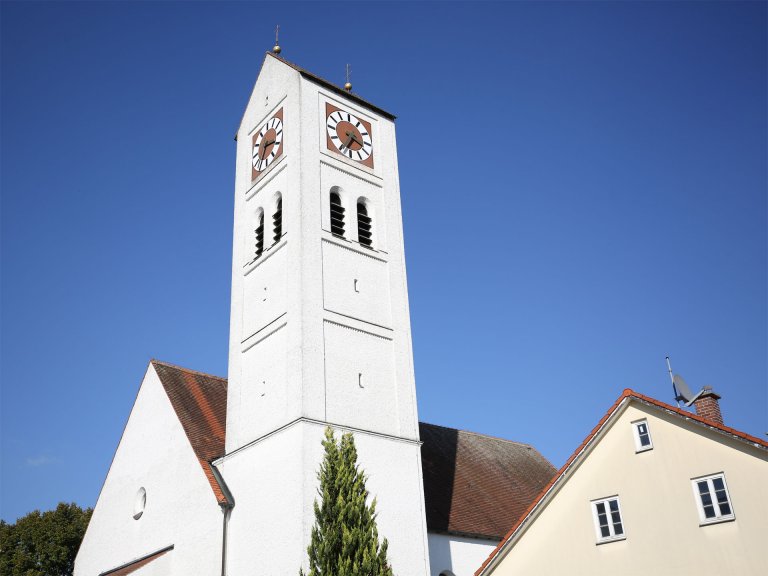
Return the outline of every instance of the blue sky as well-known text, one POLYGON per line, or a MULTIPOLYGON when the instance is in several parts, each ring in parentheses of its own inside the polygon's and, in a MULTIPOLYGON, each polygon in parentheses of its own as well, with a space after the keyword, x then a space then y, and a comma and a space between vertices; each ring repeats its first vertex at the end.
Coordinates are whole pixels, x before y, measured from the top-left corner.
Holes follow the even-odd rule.
POLYGON ((720 394, 725 423, 760 437, 768 430, 766 167, 766 6, 764 2, 437 3, 1 3, 2 149, 2 518, 8 520, 64 500, 93 506, 150 357, 225 376, 227 365, 235 129, 278 22, 284 57, 340 85, 349 62, 356 93, 396 114, 419 411, 422 420, 531 443, 559 467, 626 386, 671 403, 665 354, 694 389, 711 384, 720 394), (468 130, 483 142, 476 152, 462 145, 468 130))

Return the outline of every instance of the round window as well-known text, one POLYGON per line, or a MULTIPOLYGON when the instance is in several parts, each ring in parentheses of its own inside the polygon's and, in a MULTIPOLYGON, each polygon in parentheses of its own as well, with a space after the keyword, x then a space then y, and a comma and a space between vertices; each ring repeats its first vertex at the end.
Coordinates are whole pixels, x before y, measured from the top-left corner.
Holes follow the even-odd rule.
POLYGON ((144 511, 146 504, 146 491, 144 487, 141 487, 137 492, 135 499, 134 505, 134 509, 133 518, 137 520, 141 517, 144 511))

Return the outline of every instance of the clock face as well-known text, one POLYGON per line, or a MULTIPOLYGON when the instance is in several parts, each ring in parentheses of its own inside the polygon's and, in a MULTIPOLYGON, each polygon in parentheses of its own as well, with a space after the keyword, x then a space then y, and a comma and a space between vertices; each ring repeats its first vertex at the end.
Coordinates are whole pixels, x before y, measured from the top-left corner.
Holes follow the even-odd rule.
POLYGON ((348 112, 326 104, 326 125, 328 149, 338 152, 347 158, 373 168, 373 152, 370 122, 363 120, 348 112))
POLYGON ((252 146, 252 179, 255 179, 282 154, 283 128, 282 116, 284 111, 281 109, 271 118, 253 135, 252 146))

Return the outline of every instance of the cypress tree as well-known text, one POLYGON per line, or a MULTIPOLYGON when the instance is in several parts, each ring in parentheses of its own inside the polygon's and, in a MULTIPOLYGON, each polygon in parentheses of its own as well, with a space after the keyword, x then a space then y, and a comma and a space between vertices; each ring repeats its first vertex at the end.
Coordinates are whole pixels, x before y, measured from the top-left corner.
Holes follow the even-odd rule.
MULTIPOLYGON (((387 560, 387 541, 385 537, 380 545, 376 523, 376 499, 367 505, 368 492, 365 486, 366 476, 357 463, 357 453, 352 433, 343 434, 338 444, 330 427, 325 430, 324 446, 325 456, 318 472, 320 504, 316 499, 314 503, 315 523, 312 529, 310 544, 307 549, 309 557, 309 576, 394 576, 387 560)), ((302 569, 299 576, 305 576, 302 569)))

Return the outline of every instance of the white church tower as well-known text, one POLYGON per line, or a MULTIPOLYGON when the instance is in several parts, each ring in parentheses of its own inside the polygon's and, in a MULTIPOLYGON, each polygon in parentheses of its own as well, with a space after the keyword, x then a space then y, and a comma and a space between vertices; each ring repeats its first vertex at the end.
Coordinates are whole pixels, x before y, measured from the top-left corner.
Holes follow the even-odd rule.
POLYGON ((395 137, 394 115, 271 54, 267 54, 237 134, 232 294, 225 456, 215 462, 235 500, 226 529, 226 572, 229 576, 294 575, 308 563, 306 551, 314 518, 312 503, 317 496, 317 470, 322 460, 324 427, 353 432, 370 494, 377 498, 379 535, 389 540, 389 558, 396 575, 409 576, 429 575, 426 527, 395 137))

